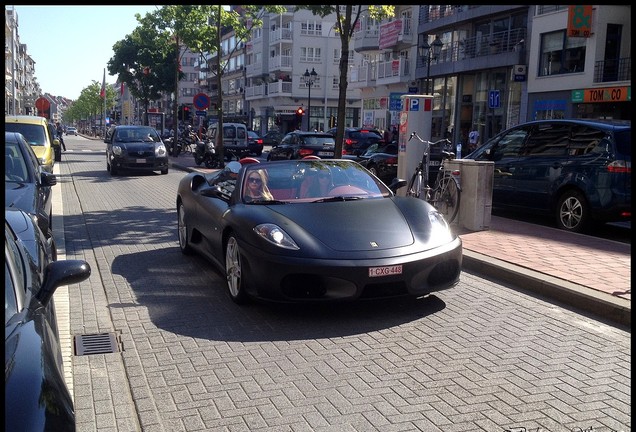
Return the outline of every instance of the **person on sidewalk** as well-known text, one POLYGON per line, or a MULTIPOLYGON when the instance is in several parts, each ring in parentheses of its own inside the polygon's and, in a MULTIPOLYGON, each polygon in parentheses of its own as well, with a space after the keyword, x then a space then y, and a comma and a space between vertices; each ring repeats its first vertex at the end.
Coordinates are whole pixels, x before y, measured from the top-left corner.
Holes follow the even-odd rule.
POLYGON ((58 137, 59 140, 61 145, 64 152, 66 152, 66 149, 63 137, 64 130, 62 126, 58 121, 56 124, 56 129, 58 137))

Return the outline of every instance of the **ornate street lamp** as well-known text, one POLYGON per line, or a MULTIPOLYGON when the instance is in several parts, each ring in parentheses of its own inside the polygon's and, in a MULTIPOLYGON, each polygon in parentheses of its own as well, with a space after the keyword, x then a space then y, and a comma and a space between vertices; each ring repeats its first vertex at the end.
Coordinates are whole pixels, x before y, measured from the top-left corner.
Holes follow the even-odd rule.
POLYGON ((310 131, 311 121, 310 123, 311 117, 311 88, 315 81, 318 74, 313 67, 311 72, 307 69, 303 75, 305 80, 305 84, 307 85, 308 89, 308 107, 307 112, 308 116, 307 127, 307 131, 310 131))
POLYGON ((430 70, 431 60, 439 58, 443 44, 438 35, 434 40, 430 46, 427 41, 427 37, 422 38, 422 44, 418 47, 419 55, 422 61, 426 61, 427 66, 426 85, 426 94, 432 94, 432 87, 429 93, 430 70))

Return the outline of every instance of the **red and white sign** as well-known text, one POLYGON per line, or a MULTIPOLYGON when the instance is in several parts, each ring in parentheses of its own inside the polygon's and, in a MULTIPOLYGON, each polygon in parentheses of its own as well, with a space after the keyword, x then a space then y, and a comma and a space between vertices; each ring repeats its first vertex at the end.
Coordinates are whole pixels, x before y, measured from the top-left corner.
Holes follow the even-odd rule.
POLYGON ((379 49, 383 49, 388 48, 395 45, 398 41, 398 37, 402 29, 402 20, 395 20, 380 26, 379 37, 379 49))

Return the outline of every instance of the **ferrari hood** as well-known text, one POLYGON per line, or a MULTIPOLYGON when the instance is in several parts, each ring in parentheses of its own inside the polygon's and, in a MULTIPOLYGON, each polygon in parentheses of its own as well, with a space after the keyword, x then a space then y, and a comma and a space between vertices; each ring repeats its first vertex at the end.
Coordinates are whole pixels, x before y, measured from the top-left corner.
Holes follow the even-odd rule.
POLYGON ((331 249, 343 252, 350 251, 376 251, 409 246, 414 243, 414 238, 408 223, 402 212, 395 204, 392 199, 364 199, 357 201, 318 203, 309 203, 286 205, 279 205, 271 208, 282 215, 298 228, 321 242, 331 249))

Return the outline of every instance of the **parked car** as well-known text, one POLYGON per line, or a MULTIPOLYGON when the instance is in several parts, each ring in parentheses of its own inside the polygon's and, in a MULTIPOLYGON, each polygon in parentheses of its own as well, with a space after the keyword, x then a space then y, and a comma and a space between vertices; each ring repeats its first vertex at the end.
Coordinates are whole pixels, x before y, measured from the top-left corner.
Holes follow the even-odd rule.
MULTIPOLYGON (((344 130, 344 139, 342 147, 343 151, 343 155, 347 154, 352 155, 362 155, 370 145, 377 143, 383 145, 388 144, 385 141, 381 132, 375 129, 362 128, 358 127, 346 127, 344 130)), ((335 137, 336 136, 337 128, 333 128, 326 131, 335 137)))
POLYGON ((40 162, 47 172, 53 172, 54 161, 61 161, 61 148, 60 141, 56 138, 57 133, 53 125, 48 123, 47 119, 43 117, 26 115, 17 115, 13 116, 5 116, 5 131, 21 133, 32 147, 40 162))
POLYGON ((75 431, 75 417, 73 400, 65 383, 60 345, 53 301, 53 294, 58 287, 80 282, 87 279, 91 272, 89 264, 82 260, 52 261, 44 236, 30 216, 22 210, 5 208, 5 431, 27 430, 32 431, 75 431))
MULTIPOLYGON (((241 123, 223 123, 223 143, 224 155, 229 154, 234 156, 238 159, 246 156, 253 155, 261 156, 264 144, 255 142, 250 143, 248 139, 248 134, 247 127, 241 123)), ((217 149, 220 139, 218 127, 218 123, 212 123, 208 128, 207 134, 209 138, 213 140, 217 149)))
POLYGON ((107 145, 106 150, 106 169, 114 176, 125 170, 159 171, 163 174, 169 174, 169 159, 167 150, 156 129, 149 126, 127 125, 118 125, 108 130, 104 141, 107 145))
POLYGON ((195 252, 205 257, 225 275, 229 295, 234 302, 241 303, 252 297, 284 302, 323 302, 399 296, 419 296, 452 287, 458 283, 462 261, 462 244, 438 211, 424 200, 396 196, 394 191, 406 182, 398 182, 390 188, 354 161, 341 159, 301 159, 243 164, 231 161, 225 169, 211 174, 192 172, 183 177, 178 185, 177 204, 179 247, 184 254, 195 252), (329 174, 330 190, 319 197, 302 197, 302 190, 312 187, 306 183, 320 181, 321 173, 329 174), (265 183, 271 195, 247 200, 247 195, 265 183))
POLYGON ((66 130, 66 134, 69 135, 77 135, 77 129, 74 127, 67 127, 66 130))
POLYGON ((263 151, 263 140, 256 132, 252 131, 247 131, 247 145, 251 152, 257 156, 261 155, 263 151))
POLYGON ((353 160, 359 163, 387 184, 389 184, 397 177, 398 159, 398 148, 397 144, 380 145, 380 142, 369 146, 365 152, 359 156, 349 155, 343 155, 343 159, 348 159, 353 160))
POLYGON ((284 136, 284 134, 278 131, 270 131, 265 134, 262 136, 264 146, 274 146, 279 144, 284 136))
POLYGON ((574 232, 582 232, 599 223, 631 220, 631 122, 581 119, 564 119, 532 121, 513 127, 498 134, 465 158, 494 162, 494 176, 492 201, 493 207, 551 215, 555 218, 557 227, 574 232))
POLYGON ((335 142, 334 138, 331 134, 325 133, 294 131, 286 134, 279 145, 272 147, 267 157, 267 160, 296 159, 301 159, 307 156, 316 156, 322 158, 333 158, 335 154, 335 142))
POLYGON ((56 175, 44 170, 40 164, 32 148, 21 133, 13 132, 5 132, 5 207, 21 209, 33 216, 54 252, 52 225, 52 186, 56 184, 56 175))

